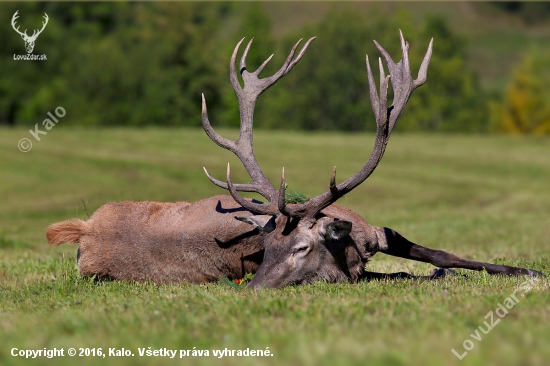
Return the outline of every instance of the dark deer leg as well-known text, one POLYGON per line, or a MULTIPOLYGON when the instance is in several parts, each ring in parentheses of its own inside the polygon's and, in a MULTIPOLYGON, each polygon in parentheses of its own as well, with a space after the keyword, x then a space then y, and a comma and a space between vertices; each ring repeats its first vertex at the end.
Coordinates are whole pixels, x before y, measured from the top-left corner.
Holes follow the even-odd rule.
POLYGON ((424 276, 416 276, 405 272, 389 273, 381 273, 365 271, 359 280, 366 280, 387 279, 391 280, 396 279, 417 279, 426 280, 440 278, 444 277, 451 274, 455 274, 455 271, 448 269, 441 268, 437 269, 434 269, 430 275, 424 276))
POLYGON ((390 255, 413 260, 430 263, 437 267, 446 268, 461 268, 480 271, 484 269, 490 274, 500 274, 518 276, 522 275, 535 276, 544 276, 541 272, 534 270, 502 265, 491 264, 462 258, 450 253, 444 251, 431 249, 421 246, 411 242, 393 230, 388 228, 379 228, 378 232, 383 237, 379 238, 380 252, 390 255))

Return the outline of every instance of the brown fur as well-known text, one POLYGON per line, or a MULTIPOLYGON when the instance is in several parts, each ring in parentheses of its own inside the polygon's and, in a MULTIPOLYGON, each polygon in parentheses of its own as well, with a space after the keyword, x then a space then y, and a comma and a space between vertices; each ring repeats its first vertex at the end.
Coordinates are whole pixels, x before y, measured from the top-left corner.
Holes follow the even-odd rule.
POLYGON ((63 242, 80 243, 80 258, 78 264, 80 272, 84 275, 106 277, 122 280, 153 281, 159 283, 187 281, 193 283, 214 281, 223 276, 231 278, 242 278, 247 272, 254 272, 261 262, 263 253, 262 240, 263 234, 258 233, 248 225, 237 220, 233 217, 252 215, 251 212, 241 207, 229 196, 216 196, 192 204, 185 202, 172 203, 150 202, 111 202, 100 207, 86 222, 75 219, 51 225, 47 231, 48 242, 53 245, 58 245, 63 242))
MULTIPOLYGON (((172 203, 152 202, 111 202, 102 206, 85 222, 78 218, 50 225, 47 230, 47 240, 52 245, 58 245, 64 242, 80 244, 79 270, 83 275, 105 277, 121 280, 153 281, 158 283, 179 282, 184 281, 194 283, 215 281, 224 275, 230 279, 241 278, 247 273, 255 273, 263 258, 265 233, 259 232, 247 224, 234 218, 255 215, 236 203, 231 196, 221 195, 202 200, 192 204, 185 202, 172 203)), ((364 264, 376 251, 376 236, 373 228, 358 215, 347 209, 334 205, 326 209, 323 214, 332 217, 355 221, 349 240, 330 244, 329 251, 340 269, 353 281, 357 280, 363 271, 364 264)))
POLYGON ((86 228, 86 224, 83 220, 77 219, 72 219, 70 220, 50 225, 47 229, 46 235, 48 243, 53 246, 59 245, 63 243, 79 243, 81 236, 85 235, 86 228))
POLYGON ((376 227, 370 225, 359 215, 343 207, 332 205, 323 210, 313 225, 309 222, 294 220, 282 215, 277 218, 275 230, 266 236, 266 247, 263 261, 254 278, 250 283, 249 287, 265 287, 278 288, 294 284, 306 284, 321 280, 331 283, 340 282, 356 282, 363 277, 366 263, 378 250, 376 227), (325 235, 327 224, 339 221, 352 222, 351 232, 342 238, 336 239, 327 239, 325 235), (295 252, 294 248, 309 246, 305 257, 295 252))

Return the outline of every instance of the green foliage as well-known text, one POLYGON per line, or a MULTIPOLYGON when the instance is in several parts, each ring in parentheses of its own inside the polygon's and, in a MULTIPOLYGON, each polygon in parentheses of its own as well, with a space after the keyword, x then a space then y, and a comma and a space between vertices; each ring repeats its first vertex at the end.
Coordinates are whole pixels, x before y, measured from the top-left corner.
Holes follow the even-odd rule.
POLYGON ((310 198, 303 194, 297 190, 293 190, 287 189, 285 191, 285 202, 288 204, 301 204, 307 202, 310 198))
POLYGON ((498 8, 506 12, 514 15, 523 20, 526 24, 543 22, 547 20, 550 15, 550 3, 542 1, 494 1, 489 3, 494 7, 498 8))
MULTIPOLYGON (((364 57, 367 53, 378 83, 378 51, 371 40, 376 39, 397 61, 401 59, 398 29, 402 29, 407 40, 411 41, 410 58, 414 78, 425 53, 430 39, 434 36, 434 51, 429 71, 427 84, 414 92, 399 122, 399 130, 412 131, 479 131, 485 129, 486 119, 483 98, 474 74, 465 63, 466 54, 463 41, 451 32, 443 18, 427 18, 420 25, 414 22, 410 13, 402 11, 391 17, 381 17, 375 22, 376 16, 371 15, 369 19, 349 10, 331 12, 319 23, 300 31, 300 35, 307 37, 318 36, 303 59, 270 96, 265 108, 258 112, 258 124, 270 128, 299 128, 309 130, 345 130, 350 131, 367 130, 372 131, 376 129, 369 106, 368 87, 364 57)), ((286 39, 283 49, 287 52, 299 35, 292 35, 286 39)))
MULTIPOLYGON (((46 53, 49 59, 44 62, 8 62, 4 64, 0 92, 3 113, 0 117, 3 122, 32 125, 45 118, 45 113, 59 105, 63 105, 70 117, 65 119, 63 124, 92 125, 200 125, 200 93, 204 92, 209 101, 215 104, 220 98, 220 84, 213 61, 213 40, 221 22, 231 7, 225 3, 77 3, 10 4, 4 3, 0 5, 3 14, 12 14, 18 9, 22 19, 46 12, 50 18, 49 24, 37 42, 35 53, 46 53)), ((2 54, 24 53, 22 40, 11 29, 9 22, 1 22, 2 33, 9 34, 8 41, 0 46, 2 54)))
MULTIPOLYGON (((47 53, 47 62, 2 61, 3 78, 0 82, 0 124, 33 126, 46 118, 46 113, 61 105, 68 111, 62 125, 94 126, 145 125, 200 126, 200 94, 205 93, 210 119, 215 126, 238 127, 239 109, 228 76, 229 58, 238 39, 246 37, 241 53, 251 37, 255 37, 248 59, 247 68, 253 71, 274 52, 275 56, 261 76, 269 75, 278 70, 296 39, 318 36, 299 65, 258 101, 255 126, 274 129, 373 131, 375 127, 368 103, 368 90, 363 56, 366 52, 376 75, 378 53, 371 39, 377 39, 396 59, 400 59, 398 29, 402 29, 407 40, 411 42, 410 56, 414 77, 430 40, 434 36, 434 51, 426 85, 415 91, 399 122, 398 131, 478 132, 487 130, 488 118, 486 96, 479 87, 476 76, 468 67, 465 41, 450 30, 446 18, 424 17, 402 10, 381 16, 372 11, 367 17, 350 5, 334 5, 322 21, 302 27, 296 26, 290 35, 272 34, 272 16, 266 10, 267 5, 256 2, 228 3, 221 2, 147 3, 0 3, 1 12, 9 17, 19 9, 21 27, 31 29, 41 22, 43 11, 49 14, 50 22, 37 41, 35 54, 47 53)), ((25 54, 22 42, 7 20, 0 23, 0 29, 6 36, 0 46, 0 55, 25 54)))
POLYGON ((544 50, 532 49, 523 59, 514 72, 513 77, 501 102, 492 104, 492 128, 497 131, 514 134, 550 134, 550 72, 548 68, 550 61, 550 52, 544 50))
POLYGON ((242 279, 238 279, 232 280, 226 277, 222 277, 218 282, 221 286, 226 286, 234 290, 239 291, 245 290, 249 282, 253 279, 254 275, 253 273, 247 273, 242 279))

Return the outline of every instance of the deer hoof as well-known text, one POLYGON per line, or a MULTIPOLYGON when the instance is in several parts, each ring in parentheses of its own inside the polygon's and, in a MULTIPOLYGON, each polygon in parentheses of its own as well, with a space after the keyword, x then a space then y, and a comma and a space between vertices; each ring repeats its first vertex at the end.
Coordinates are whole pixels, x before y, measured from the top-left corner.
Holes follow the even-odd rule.
POLYGON ((546 275, 541 272, 532 269, 528 269, 529 275, 529 276, 534 277, 546 277, 546 275))
POLYGON ((453 269, 441 268, 437 268, 439 269, 434 269, 431 275, 429 276, 433 279, 438 278, 442 278, 447 276, 456 274, 456 271, 452 270, 453 269))

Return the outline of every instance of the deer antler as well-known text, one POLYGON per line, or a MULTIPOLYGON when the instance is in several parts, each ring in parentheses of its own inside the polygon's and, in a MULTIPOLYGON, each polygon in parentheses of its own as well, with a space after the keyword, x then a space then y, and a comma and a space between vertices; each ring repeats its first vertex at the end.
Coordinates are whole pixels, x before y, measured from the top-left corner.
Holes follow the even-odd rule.
POLYGON ((16 20, 19 16, 18 13, 18 9, 14 14, 11 21, 12 28, 19 34, 22 36, 27 37, 29 36, 26 34, 26 30, 23 32, 19 31, 19 25, 16 29, 16 20))
MULTIPOLYGON (((260 80, 259 75, 273 56, 272 54, 255 72, 248 72, 246 68, 246 59, 252 43, 253 39, 249 41, 240 61, 240 70, 244 83, 244 87, 240 86, 237 75, 236 62, 237 53, 244 38, 237 44, 232 55, 230 63, 230 80, 238 100, 240 112, 240 136, 235 142, 219 135, 212 127, 209 121, 204 95, 202 95, 202 124, 208 136, 218 145, 233 152, 241 161, 252 179, 252 183, 235 185, 231 182, 230 169, 228 164, 227 177, 227 183, 215 179, 204 169, 206 174, 211 181, 218 186, 229 190, 234 199, 244 207, 253 211, 265 214, 279 215, 281 213, 278 208, 280 199, 280 194, 268 180, 259 167, 253 148, 253 113, 258 97, 276 82, 288 73, 300 61, 310 44, 316 37, 309 39, 294 59, 294 55, 302 39, 295 44, 281 68, 272 76, 260 80), (253 203, 245 199, 237 193, 238 191, 257 192, 270 202, 263 204, 253 203)), ((284 202, 284 176, 282 181, 284 202)))
POLYGON ((409 47, 400 29, 400 36, 402 55, 402 60, 395 64, 387 52, 374 40, 377 47, 386 61, 390 72, 390 76, 385 76, 384 70, 381 59, 379 57, 380 79, 380 96, 378 96, 368 58, 366 57, 367 70, 371 103, 377 125, 377 130, 375 144, 372 152, 364 166, 354 175, 338 185, 335 184, 336 176, 336 167, 334 168, 328 191, 314 198, 303 204, 294 205, 284 208, 287 215, 295 217, 312 219, 323 209, 336 201, 359 185, 371 175, 380 161, 385 151, 391 133, 412 92, 426 81, 428 67, 432 53, 433 37, 430 43, 427 52, 421 65, 418 77, 415 81, 411 75, 408 54, 409 47), (388 82, 390 78, 394 92, 393 104, 387 109, 387 94, 388 82))
POLYGON ((26 39, 36 39, 38 36, 45 28, 48 23, 49 19, 48 15, 46 13, 43 17, 45 20, 45 22, 42 22, 43 26, 40 30, 35 29, 33 32, 32 36, 28 36, 26 32, 27 30, 23 32, 19 31, 19 25, 16 29, 16 20, 19 16, 18 13, 18 9, 14 14, 11 21, 11 24, 14 30, 26 39))
POLYGON ((359 185, 371 175, 383 156, 392 131, 410 96, 414 90, 425 82, 432 52, 433 40, 431 40, 416 81, 411 76, 408 54, 409 46, 400 30, 402 58, 398 63, 394 62, 386 51, 374 40, 377 47, 386 61, 390 74, 386 77, 381 59, 379 57, 380 81, 380 92, 377 91, 367 54, 366 62, 371 104, 377 125, 376 139, 373 150, 364 166, 356 174, 336 186, 336 166, 333 171, 328 191, 302 204, 285 204, 285 177, 283 168, 280 190, 277 191, 262 172, 254 155, 252 143, 253 113, 258 96, 290 71, 295 64, 299 61, 314 38, 310 39, 304 46, 297 57, 293 59, 294 53, 301 40, 296 43, 280 70, 269 78, 259 79, 258 76, 273 55, 268 58, 253 74, 246 71, 246 60, 252 41, 247 45, 240 63, 240 69, 245 85, 242 89, 237 78, 235 64, 236 56, 240 45, 244 39, 239 42, 232 55, 230 67, 230 79, 239 102, 241 120, 240 135, 238 141, 231 141, 217 134, 212 128, 208 119, 205 100, 203 94, 202 115, 203 127, 210 138, 220 146, 233 152, 239 157, 253 181, 252 183, 234 185, 231 181, 229 164, 227 172, 227 184, 210 176, 205 168, 206 175, 214 184, 229 190, 234 199, 245 208, 261 213, 277 215, 281 214, 302 219, 312 220, 323 209, 327 207, 359 185), (238 191, 256 192, 268 199, 269 203, 261 204, 251 202, 238 195, 238 191), (387 107, 387 89, 391 77, 394 94, 392 106, 387 107))
POLYGON ((35 30, 33 31, 33 35, 29 38, 37 38, 39 34, 43 31, 48 23, 49 19, 48 15, 45 13, 46 14, 42 17, 45 19, 45 22, 42 22, 43 26, 41 30, 35 30))

